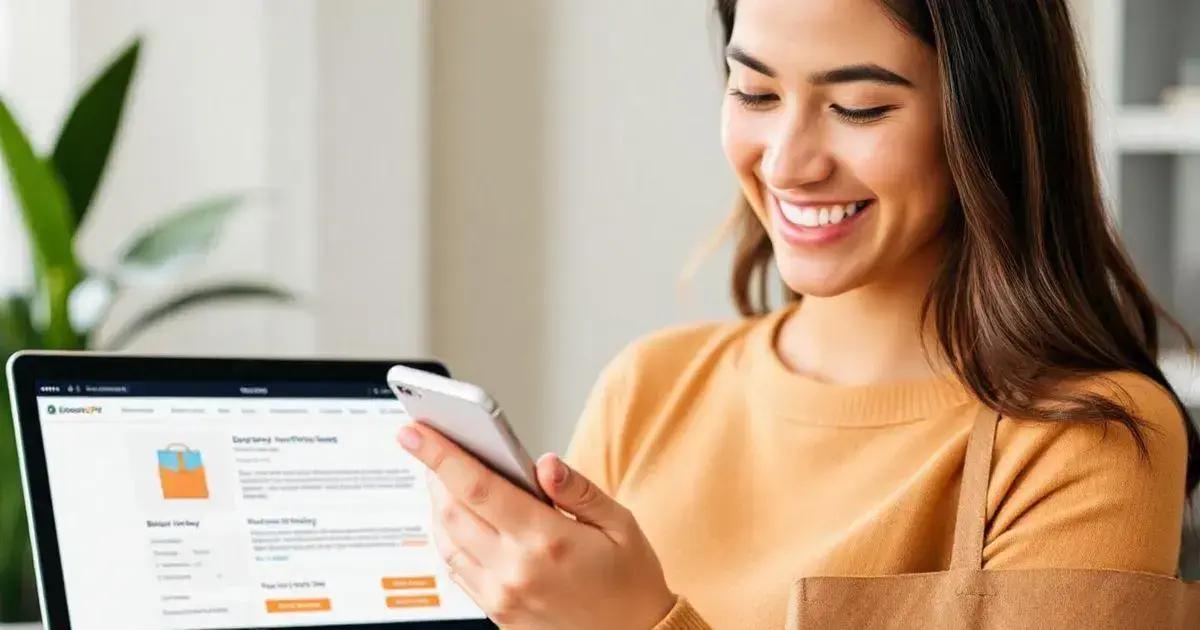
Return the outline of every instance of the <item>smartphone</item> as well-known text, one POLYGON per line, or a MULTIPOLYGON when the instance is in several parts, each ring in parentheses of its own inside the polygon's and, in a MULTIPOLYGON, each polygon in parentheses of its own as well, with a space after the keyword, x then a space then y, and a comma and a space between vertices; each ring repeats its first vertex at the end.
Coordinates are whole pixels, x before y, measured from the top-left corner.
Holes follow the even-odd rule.
POLYGON ((551 502, 537 482, 534 461, 522 446, 495 400, 478 386, 398 364, 390 369, 387 376, 389 386, 408 414, 415 420, 421 420, 437 430, 499 474, 544 502, 551 502))

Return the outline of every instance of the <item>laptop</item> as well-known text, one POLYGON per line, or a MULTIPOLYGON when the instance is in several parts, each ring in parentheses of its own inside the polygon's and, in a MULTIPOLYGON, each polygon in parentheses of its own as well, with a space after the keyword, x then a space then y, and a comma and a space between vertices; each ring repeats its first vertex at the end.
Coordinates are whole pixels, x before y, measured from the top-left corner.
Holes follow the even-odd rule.
POLYGON ((48 630, 306 628, 429 630, 495 628, 468 596, 451 581, 431 539, 431 514, 422 467, 395 443, 396 432, 408 419, 386 384, 387 369, 398 363, 447 376, 446 367, 434 362, 176 358, 22 351, 8 361, 8 378, 33 545, 43 623, 48 630))

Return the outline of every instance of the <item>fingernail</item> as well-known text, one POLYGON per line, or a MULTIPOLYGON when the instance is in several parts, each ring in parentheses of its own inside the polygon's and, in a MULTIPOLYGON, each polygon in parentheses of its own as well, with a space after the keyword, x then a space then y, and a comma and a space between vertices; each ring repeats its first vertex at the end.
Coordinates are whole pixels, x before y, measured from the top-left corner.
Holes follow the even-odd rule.
POLYGON ((422 437, 419 432, 408 425, 400 429, 398 439, 401 444, 406 450, 413 451, 419 450, 422 442, 422 437))
POLYGON ((566 479, 568 474, 568 470, 565 464, 556 456, 553 456, 553 467, 554 465, 552 480, 556 486, 561 485, 566 479))

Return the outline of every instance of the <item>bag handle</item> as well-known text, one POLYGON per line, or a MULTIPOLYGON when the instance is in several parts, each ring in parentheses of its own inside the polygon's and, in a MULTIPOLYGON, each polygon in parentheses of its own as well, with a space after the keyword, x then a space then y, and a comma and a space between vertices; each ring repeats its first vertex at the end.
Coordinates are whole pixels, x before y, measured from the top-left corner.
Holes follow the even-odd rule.
POLYGON ((984 541, 986 530, 987 493, 989 484, 996 429, 1000 415, 983 404, 974 421, 968 441, 956 517, 951 564, 951 569, 963 569, 982 570, 984 541))
POLYGON ((192 451, 186 444, 175 442, 167 445, 163 450, 175 450, 183 452, 192 451))

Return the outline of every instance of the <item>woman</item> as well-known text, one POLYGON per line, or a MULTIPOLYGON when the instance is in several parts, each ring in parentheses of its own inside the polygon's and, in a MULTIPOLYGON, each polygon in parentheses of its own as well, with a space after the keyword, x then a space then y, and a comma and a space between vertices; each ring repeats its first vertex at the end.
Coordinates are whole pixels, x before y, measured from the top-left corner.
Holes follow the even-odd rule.
POLYGON ((727 46, 728 90, 722 121, 724 148, 743 191, 733 291, 744 321, 673 329, 639 341, 615 359, 593 390, 566 465, 551 454, 538 461, 538 478, 566 516, 521 493, 422 424, 403 429, 399 441, 434 470, 438 544, 459 583, 501 625, 524 628, 778 628, 784 624, 791 583, 800 576, 885 575, 945 570, 950 562, 956 502, 972 418, 986 407, 1003 414, 994 438, 982 559, 984 569, 1097 568, 1175 574, 1185 493, 1200 479, 1196 432, 1155 362, 1157 310, 1114 237, 1100 198, 1080 65, 1065 0, 720 0, 718 7, 727 46), (771 260, 795 301, 772 313, 765 306, 771 260))

